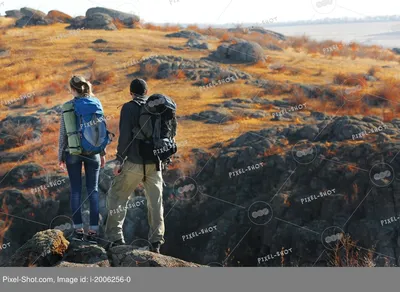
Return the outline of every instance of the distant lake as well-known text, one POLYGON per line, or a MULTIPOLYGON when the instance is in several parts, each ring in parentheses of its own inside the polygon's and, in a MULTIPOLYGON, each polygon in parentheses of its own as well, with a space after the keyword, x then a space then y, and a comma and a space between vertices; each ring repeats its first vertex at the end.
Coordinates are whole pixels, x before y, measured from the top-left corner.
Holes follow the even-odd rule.
POLYGON ((364 23, 354 23, 332 24, 301 25, 295 26, 277 26, 269 25, 263 27, 281 33, 288 36, 300 36, 304 34, 319 41, 331 39, 337 41, 342 41, 347 43, 353 41, 360 42, 370 45, 379 45, 391 48, 396 47, 400 47, 400 22, 368 22, 364 23))

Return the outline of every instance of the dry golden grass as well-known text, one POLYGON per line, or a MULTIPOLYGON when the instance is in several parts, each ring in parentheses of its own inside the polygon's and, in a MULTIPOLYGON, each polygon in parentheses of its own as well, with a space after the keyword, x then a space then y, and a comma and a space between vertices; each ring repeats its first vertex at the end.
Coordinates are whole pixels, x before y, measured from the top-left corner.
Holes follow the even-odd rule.
POLYGON ((361 74, 343 73, 339 73, 334 76, 333 83, 338 85, 349 86, 360 86, 365 87, 366 85, 366 80, 365 80, 363 75, 361 74))
MULTIPOLYGON (((167 48, 171 45, 182 46, 187 40, 164 37, 166 32, 179 31, 181 27, 172 25, 162 27, 151 24, 141 24, 142 29, 129 29, 121 28, 118 32, 107 31, 85 30, 73 35, 51 42, 50 38, 66 33, 65 24, 58 24, 40 27, 27 27, 22 30, 9 27, 14 21, 0 17, 1 41, 0 46, 10 49, 11 55, 6 58, 0 58, 0 65, 4 73, 0 75, 0 101, 7 101, 28 93, 35 92, 38 99, 30 101, 24 107, 10 108, 0 111, 0 119, 4 119, 8 114, 23 115, 31 115, 42 107, 54 107, 72 98, 67 90, 69 78, 75 74, 80 74, 100 83, 94 87, 94 92, 102 101, 106 114, 116 116, 109 123, 112 132, 118 134, 118 120, 121 105, 130 100, 129 91, 129 84, 133 77, 129 75, 139 71, 140 67, 137 63, 130 66, 120 65, 130 60, 137 60, 152 55, 170 55, 188 58, 198 58, 207 57, 209 52, 184 50, 176 52, 167 48), (98 38, 106 39, 109 44, 92 44, 98 38), (119 52, 107 52, 111 49, 119 52)), ((159 80, 155 78, 158 67, 144 67, 141 72, 148 81, 151 93, 161 92, 171 96, 178 103, 178 115, 183 116, 201 112, 210 108, 210 104, 221 103, 226 98, 250 98, 255 96, 273 99, 289 98, 290 101, 297 104, 307 102, 307 106, 329 113, 346 114, 350 112, 366 113, 362 103, 338 110, 337 104, 318 99, 309 99, 300 91, 291 85, 294 83, 326 86, 337 76, 341 78, 367 73, 378 76, 380 80, 399 74, 398 59, 391 61, 380 61, 382 54, 378 56, 378 61, 369 55, 360 56, 365 47, 353 45, 341 48, 338 55, 330 59, 320 53, 309 53, 335 43, 327 42, 317 43, 310 41, 307 37, 293 38, 283 42, 262 35, 243 32, 229 33, 225 30, 213 28, 201 29, 192 25, 190 29, 219 38, 209 40, 210 45, 214 50, 220 44, 220 40, 229 40, 234 36, 261 43, 261 45, 276 44, 286 50, 282 52, 274 51, 266 51, 269 57, 268 62, 283 64, 285 69, 274 73, 268 68, 268 64, 256 64, 252 66, 241 64, 232 66, 259 78, 277 82, 275 86, 266 91, 253 85, 237 82, 201 91, 188 80, 183 71, 170 79, 159 80), (391 65, 393 68, 380 69, 384 65, 391 65), (356 55, 355 61, 348 60, 356 55)), ((218 142, 235 137, 236 133, 216 131, 214 125, 191 121, 182 121, 179 127, 178 141, 189 140, 188 145, 180 149, 182 154, 194 147, 208 147, 218 142)), ((56 151, 46 145, 40 150, 34 145, 23 145, 25 151, 32 150, 32 159, 39 162, 46 155, 49 169, 56 164, 56 151)), ((277 124, 266 119, 238 119, 241 131, 257 130, 277 124)), ((388 81, 376 81, 371 90, 381 90, 375 94, 394 101, 395 97, 387 88, 388 81)), ((58 124, 55 123, 47 129, 43 139, 47 145, 56 145, 58 124)), ((108 148, 108 157, 113 158, 117 142, 115 140, 108 148)), ((15 165, 13 163, 1 164, 4 171, 15 165)), ((372 109, 368 112, 382 115, 382 109, 372 109)), ((366 47, 370 55, 373 51, 379 52, 379 48, 366 47)), ((259 110, 271 111, 272 107, 260 106, 259 110)), ((291 122, 279 122, 279 125, 289 125, 291 122)), ((393 115, 400 116, 397 108, 393 115)), ((389 114, 385 112, 385 119, 390 119, 389 114)), ((211 80, 203 80, 206 84, 211 80)), ((18 147, 17 152, 23 149, 18 147)))
POLYGON ((389 103, 390 108, 391 107, 396 107, 399 105, 400 87, 400 80, 392 79, 388 79, 390 80, 384 80, 380 85, 377 91, 375 92, 373 97, 375 96, 378 100, 384 103, 389 103))
POLYGON ((226 98, 231 98, 238 97, 240 96, 242 92, 240 87, 238 86, 234 86, 236 87, 231 87, 224 90, 223 93, 223 97, 226 98))
POLYGON ((344 235, 341 240, 341 243, 336 246, 336 247, 330 254, 329 264, 334 267, 373 267, 376 265, 373 259, 374 250, 368 250, 362 249, 357 246, 357 242, 353 241, 349 235, 344 235))

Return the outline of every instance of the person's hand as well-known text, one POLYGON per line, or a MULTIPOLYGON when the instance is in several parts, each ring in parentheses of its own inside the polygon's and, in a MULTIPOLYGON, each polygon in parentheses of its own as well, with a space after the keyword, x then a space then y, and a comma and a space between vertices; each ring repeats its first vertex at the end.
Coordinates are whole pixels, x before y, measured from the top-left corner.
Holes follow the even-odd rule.
POLYGON ((60 169, 63 171, 65 171, 66 170, 66 166, 65 162, 61 161, 60 160, 59 165, 60 169))
POLYGON ((100 159, 101 163, 100 167, 103 168, 104 168, 105 164, 106 161, 105 156, 101 156, 101 161, 100 159))
POLYGON ((121 173, 122 169, 122 167, 120 163, 121 162, 116 162, 116 163, 113 170, 114 175, 117 176, 121 173))

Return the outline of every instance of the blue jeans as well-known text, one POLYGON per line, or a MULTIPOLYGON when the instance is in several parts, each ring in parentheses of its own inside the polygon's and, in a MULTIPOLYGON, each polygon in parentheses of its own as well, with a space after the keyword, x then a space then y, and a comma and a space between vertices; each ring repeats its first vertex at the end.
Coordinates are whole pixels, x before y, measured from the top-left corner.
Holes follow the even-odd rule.
POLYGON ((90 229, 97 231, 99 223, 99 197, 98 188, 100 169, 100 154, 90 156, 78 155, 70 155, 67 151, 66 156, 66 165, 70 181, 71 193, 70 202, 73 216, 72 217, 76 229, 83 227, 82 220, 81 207, 83 203, 81 203, 82 177, 82 162, 85 169, 86 185, 88 197, 90 204, 90 229))

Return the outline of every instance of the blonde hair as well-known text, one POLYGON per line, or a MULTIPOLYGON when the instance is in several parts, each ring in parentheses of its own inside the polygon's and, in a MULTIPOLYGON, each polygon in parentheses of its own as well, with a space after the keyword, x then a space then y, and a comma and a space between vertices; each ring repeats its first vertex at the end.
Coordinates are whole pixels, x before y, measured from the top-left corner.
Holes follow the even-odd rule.
POLYGON ((82 95, 85 96, 91 96, 93 95, 92 90, 92 84, 83 77, 81 76, 73 76, 70 81, 70 85, 72 89, 73 89, 78 92, 77 93, 82 95))

